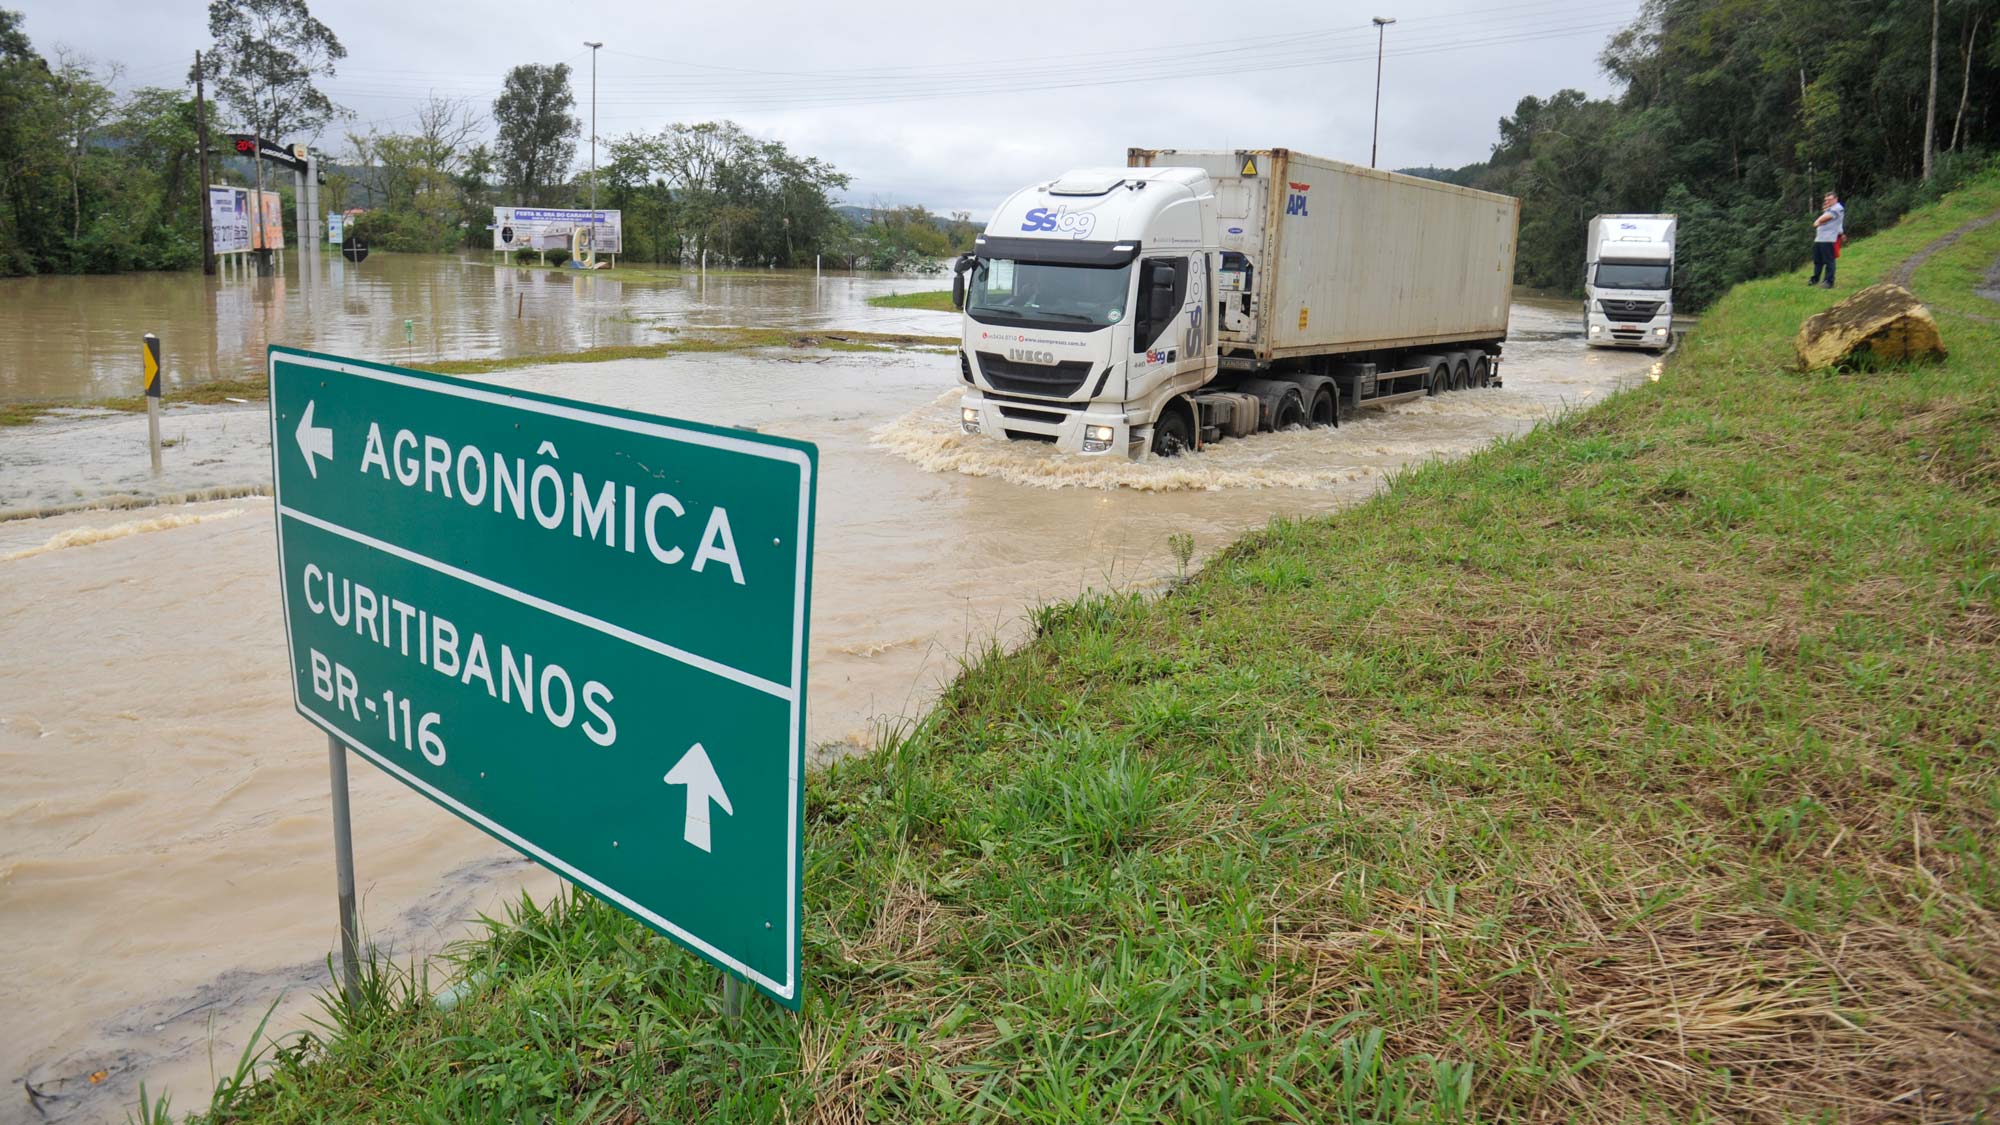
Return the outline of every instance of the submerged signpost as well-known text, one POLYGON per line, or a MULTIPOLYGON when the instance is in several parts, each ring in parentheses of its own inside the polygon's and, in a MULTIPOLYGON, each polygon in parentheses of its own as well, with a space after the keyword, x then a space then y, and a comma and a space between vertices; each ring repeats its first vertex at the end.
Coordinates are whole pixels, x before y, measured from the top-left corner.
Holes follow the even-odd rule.
POLYGON ((805 668, 817 451, 808 443, 512 391, 355 360, 272 347, 269 365, 277 538, 295 705, 331 738, 344 963, 353 988, 353 876, 346 845, 344 745, 453 812, 796 1010, 799 1005, 805 668))

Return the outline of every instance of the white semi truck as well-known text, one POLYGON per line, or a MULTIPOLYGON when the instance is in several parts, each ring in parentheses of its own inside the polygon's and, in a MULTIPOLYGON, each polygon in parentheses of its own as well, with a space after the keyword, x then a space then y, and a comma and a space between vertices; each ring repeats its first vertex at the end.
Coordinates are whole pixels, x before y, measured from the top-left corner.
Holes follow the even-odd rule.
POLYGON ((1674 215, 1599 215, 1590 221, 1587 238, 1585 284, 1586 343, 1592 346, 1663 350, 1670 344, 1673 316, 1672 291, 1677 221, 1674 215))
POLYGON ((1192 451, 1221 438, 1298 425, 1335 425, 1353 408, 1498 383, 1501 346, 1507 330, 1519 211, 1513 198, 1274 149, 1200 151, 1131 149, 1127 167, 1077 169, 1012 194, 956 266, 954 304, 963 309, 961 426, 966 432, 1050 443, 1071 453, 1139 458, 1192 451))

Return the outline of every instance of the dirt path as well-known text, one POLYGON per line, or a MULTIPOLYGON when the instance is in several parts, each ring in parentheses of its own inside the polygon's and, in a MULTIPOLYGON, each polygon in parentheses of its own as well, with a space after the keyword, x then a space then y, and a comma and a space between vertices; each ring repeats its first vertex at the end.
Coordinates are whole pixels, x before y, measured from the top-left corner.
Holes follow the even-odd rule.
POLYGON ((1937 239, 1911 255, 1898 265, 1887 279, 1891 283, 1908 288, 1913 280, 1914 273, 1932 257, 1955 244, 1964 236, 2000 221, 2000 210, 1972 220, 1937 239))
MULTIPOLYGON (((1963 237, 2000 221, 2000 210, 1969 221, 1925 246, 1901 262, 1886 280, 1907 289, 1912 283, 1915 272, 1934 256, 1956 244, 1963 237)), ((1990 300, 2000 301, 2000 259, 1986 273, 1985 284, 1974 289, 1974 294, 1990 300)), ((2000 319, 1972 313, 1962 314, 1981 323, 2000 324, 2000 319)))

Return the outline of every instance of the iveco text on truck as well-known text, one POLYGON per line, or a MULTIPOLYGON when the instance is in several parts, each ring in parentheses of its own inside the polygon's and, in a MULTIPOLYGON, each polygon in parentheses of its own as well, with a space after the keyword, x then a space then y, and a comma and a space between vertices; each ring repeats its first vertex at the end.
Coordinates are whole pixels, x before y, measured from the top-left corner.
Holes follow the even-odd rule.
POLYGON ((963 309, 961 426, 965 431, 1054 444, 1064 452, 1131 457, 1172 456, 1222 438, 1299 425, 1334 425, 1353 408, 1497 383, 1508 318, 1520 207, 1513 198, 1274 149, 1221 151, 1131 149, 1127 167, 1078 169, 1012 194, 956 267, 953 303, 963 309))
POLYGON ((1670 343, 1673 314, 1672 289, 1677 221, 1674 215, 1600 215, 1590 221, 1587 239, 1585 285, 1586 343, 1598 347, 1622 347, 1664 350, 1670 343))

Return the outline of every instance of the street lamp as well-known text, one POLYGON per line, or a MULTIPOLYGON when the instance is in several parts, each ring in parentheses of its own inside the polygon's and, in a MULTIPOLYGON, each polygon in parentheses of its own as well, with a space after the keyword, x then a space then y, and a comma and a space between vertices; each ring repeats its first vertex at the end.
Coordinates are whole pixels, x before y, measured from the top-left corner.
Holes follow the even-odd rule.
POLYGON ((592 67, 591 126, 590 148, 591 154, 590 187, 590 200, 592 233, 591 246, 591 264, 595 266, 597 214, 596 151, 597 138, 595 121, 597 82, 597 51, 603 47, 603 42, 584 41, 584 45, 591 49, 592 67))
POLYGON ((1378 29, 1378 65, 1375 95, 1373 131, 1371 135, 1371 169, 1376 167, 1377 147, 1379 140, 1379 117, 1383 48, 1386 26, 1395 22, 1395 18, 1374 17, 1372 21, 1378 29))

